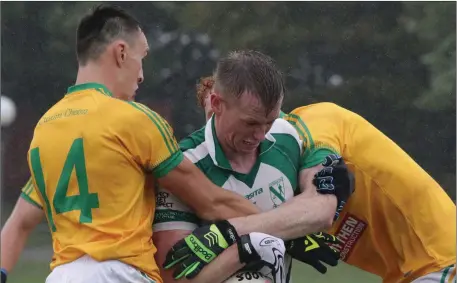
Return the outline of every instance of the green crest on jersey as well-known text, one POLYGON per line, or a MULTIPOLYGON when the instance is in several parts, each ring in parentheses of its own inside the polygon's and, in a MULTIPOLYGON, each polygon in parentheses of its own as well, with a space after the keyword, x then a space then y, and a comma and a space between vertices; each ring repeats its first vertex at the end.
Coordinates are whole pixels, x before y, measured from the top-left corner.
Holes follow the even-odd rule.
POLYGON ((284 202, 285 202, 285 189, 283 177, 280 177, 280 178, 276 180, 269 184, 269 186, 270 196, 275 208, 284 202))

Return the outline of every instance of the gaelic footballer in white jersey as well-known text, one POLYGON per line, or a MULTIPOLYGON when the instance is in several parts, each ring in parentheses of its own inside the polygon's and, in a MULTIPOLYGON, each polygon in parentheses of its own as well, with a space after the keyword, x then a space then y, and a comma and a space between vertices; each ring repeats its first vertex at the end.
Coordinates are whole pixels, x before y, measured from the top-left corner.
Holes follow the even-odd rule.
MULTIPOLYGON (((302 151, 302 143, 297 132, 292 125, 280 118, 276 119, 266 137, 260 144, 260 152, 256 163, 248 174, 243 174, 233 171, 228 160, 225 156, 215 134, 214 119, 210 118, 205 126, 184 139, 180 143, 181 149, 186 157, 199 167, 214 184, 244 196, 255 204, 264 212, 275 208, 294 196, 298 189, 298 176, 302 151)), ((198 226, 200 221, 193 212, 170 193, 162 189, 158 190, 156 206, 156 213, 153 228, 154 232, 172 230, 194 230, 198 226)), ((287 277, 289 282, 292 258, 290 256, 286 256, 286 269, 288 273, 287 277)))

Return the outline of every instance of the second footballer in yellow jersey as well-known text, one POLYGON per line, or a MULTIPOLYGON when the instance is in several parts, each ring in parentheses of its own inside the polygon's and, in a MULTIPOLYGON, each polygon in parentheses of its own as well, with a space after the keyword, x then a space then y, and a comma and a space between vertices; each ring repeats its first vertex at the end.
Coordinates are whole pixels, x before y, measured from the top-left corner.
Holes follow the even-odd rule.
POLYGON ((305 149, 310 161, 304 167, 310 167, 320 163, 328 153, 337 153, 341 155, 349 168, 355 175, 355 190, 330 232, 339 237, 343 244, 335 246, 341 253, 342 259, 346 262, 383 278, 383 282, 389 283, 408 282, 450 282, 455 277, 456 247, 456 206, 436 181, 396 144, 362 117, 332 103, 318 103, 311 105, 297 108, 290 113, 286 119, 304 132, 305 149))
MULTIPOLYGON (((355 191, 339 216, 330 233, 338 236, 342 244, 334 247, 341 252, 342 260, 350 264, 381 277, 385 283, 409 282, 426 283, 434 282, 441 283, 455 282, 456 242, 456 206, 436 181, 396 144, 362 117, 332 103, 319 103, 297 108, 289 114, 281 113, 283 117, 299 129, 298 133, 304 133, 305 169, 321 163, 327 155, 335 153, 341 155, 355 176, 355 191)), ((212 77, 205 77, 197 86, 197 99, 207 118, 212 115, 208 95, 215 81, 212 77)))

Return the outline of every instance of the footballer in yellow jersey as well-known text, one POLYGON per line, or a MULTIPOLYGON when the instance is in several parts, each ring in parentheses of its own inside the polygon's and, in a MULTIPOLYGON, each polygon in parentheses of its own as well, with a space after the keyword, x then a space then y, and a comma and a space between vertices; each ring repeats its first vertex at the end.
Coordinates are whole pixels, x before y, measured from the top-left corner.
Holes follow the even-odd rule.
POLYGON ((285 118, 304 133, 305 153, 308 161, 302 168, 308 168, 320 163, 330 153, 336 153, 341 155, 349 168, 355 175, 355 191, 347 203, 330 232, 339 237, 343 244, 335 246, 341 253, 342 261, 382 277, 384 283, 413 282, 450 282, 455 276, 456 246, 456 206, 438 183, 395 143, 359 115, 331 103, 318 103, 312 105, 296 108, 285 118))
MULTIPOLYGON (((98 261, 118 259, 143 271, 155 280, 159 282, 158 270, 153 258, 156 250, 151 241, 151 222, 155 211, 154 190, 152 184, 147 187, 144 170, 150 170, 156 179, 165 175, 183 160, 183 156, 166 121, 142 104, 114 99, 103 85, 91 83, 70 87, 66 96, 48 111, 39 121, 35 129, 28 156, 29 165, 40 202, 43 207, 52 234, 54 255, 50 268, 76 260, 84 255, 88 255, 98 261)), ((23 197, 27 196, 32 187, 32 183, 23 191, 23 197)))
POLYGON ((195 165, 183 156, 173 135, 171 127, 157 114, 141 104, 133 102, 138 85, 144 80, 142 62, 149 50, 147 40, 138 22, 121 8, 102 4, 81 19, 77 30, 76 51, 78 59, 78 73, 75 86, 69 88, 68 93, 45 113, 36 126, 28 155, 28 161, 33 183, 26 186, 11 215, 1 232, 1 273, 2 283, 6 280, 7 273, 12 270, 31 230, 46 216, 52 235, 54 255, 51 264, 52 273, 47 277, 46 283, 84 282, 99 283, 134 282, 138 283, 162 282, 154 259, 155 247, 152 242, 152 222, 155 210, 155 182, 171 191, 195 210, 202 219, 212 220, 243 216, 259 212, 258 208, 242 197, 212 184, 195 165), (35 191, 41 210, 26 202, 34 198, 30 187, 35 191))

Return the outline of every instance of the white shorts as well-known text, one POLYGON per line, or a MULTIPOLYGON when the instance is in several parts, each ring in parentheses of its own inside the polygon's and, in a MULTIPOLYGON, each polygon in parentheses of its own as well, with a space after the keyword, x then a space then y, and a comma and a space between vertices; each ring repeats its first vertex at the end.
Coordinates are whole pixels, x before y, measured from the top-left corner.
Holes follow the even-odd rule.
POLYGON ((456 268, 455 264, 445 268, 437 272, 431 273, 416 279, 416 280, 412 281, 412 283, 456 283, 456 268))
POLYGON ((46 283, 128 283, 156 283, 156 281, 150 279, 147 275, 131 266, 116 260, 112 260, 99 262, 86 255, 72 262, 58 266, 54 269, 46 279, 46 283))

